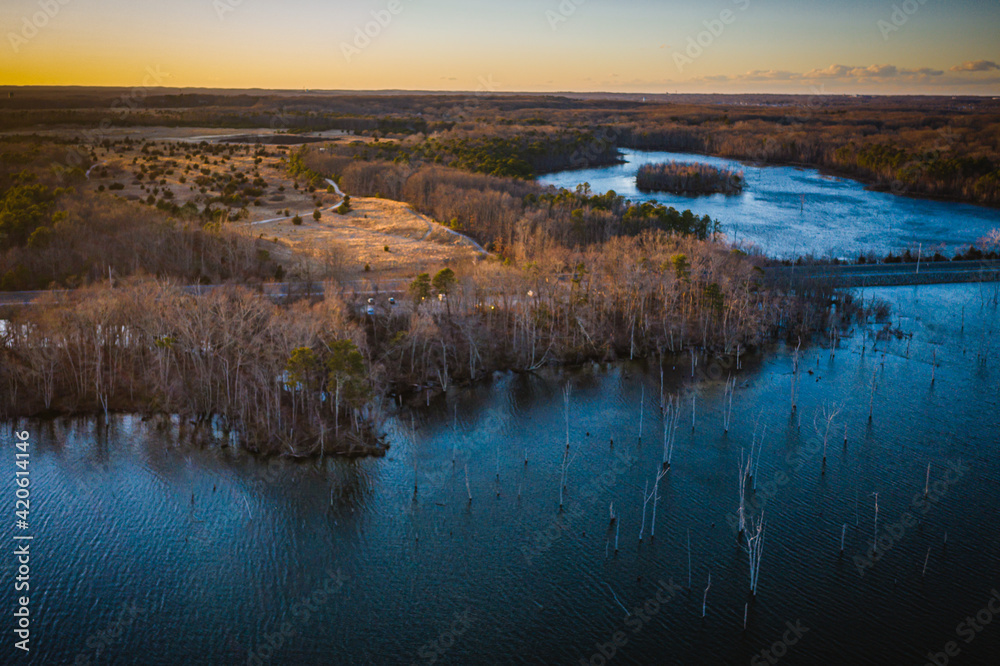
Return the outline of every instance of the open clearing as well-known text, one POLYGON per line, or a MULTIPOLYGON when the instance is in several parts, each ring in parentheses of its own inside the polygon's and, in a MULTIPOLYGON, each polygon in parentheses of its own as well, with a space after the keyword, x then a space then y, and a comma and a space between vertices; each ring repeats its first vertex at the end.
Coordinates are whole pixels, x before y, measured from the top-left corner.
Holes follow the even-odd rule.
MULTIPOLYGON (((274 130, 235 130, 212 128, 131 127, 110 129, 103 138, 111 142, 90 147, 97 162, 88 170, 85 187, 153 206, 167 202, 203 211, 208 206, 226 213, 227 226, 258 238, 273 258, 286 265, 292 278, 306 270, 311 275, 330 269, 343 278, 406 276, 478 259, 483 252, 472 240, 451 231, 400 202, 375 198, 351 198, 351 212, 341 215, 332 210, 343 201, 334 187, 306 187, 306 183, 290 177, 286 168, 287 157, 296 146, 233 142, 232 138, 278 136, 274 130), (298 214, 303 224, 294 225, 292 218, 298 214), (320 220, 314 220, 314 211, 320 211, 320 220)), ((300 136, 332 143, 370 139, 335 131, 300 136)), ((45 133, 87 140, 72 129, 54 129, 45 133)), ((299 135, 279 135, 291 139, 299 135)))
POLYGON ((440 266, 476 260, 481 254, 470 239, 452 234, 429 218, 412 210, 407 204, 391 200, 370 198, 351 198, 352 211, 344 215, 331 211, 323 211, 320 221, 306 216, 299 227, 288 220, 252 225, 254 233, 287 249, 287 257, 277 248, 271 253, 278 259, 290 259, 292 253, 319 257, 335 263, 341 262, 340 270, 354 277, 363 272, 366 263, 375 274, 395 276, 408 276, 440 266), (340 254, 340 258, 328 256, 330 252, 340 254))

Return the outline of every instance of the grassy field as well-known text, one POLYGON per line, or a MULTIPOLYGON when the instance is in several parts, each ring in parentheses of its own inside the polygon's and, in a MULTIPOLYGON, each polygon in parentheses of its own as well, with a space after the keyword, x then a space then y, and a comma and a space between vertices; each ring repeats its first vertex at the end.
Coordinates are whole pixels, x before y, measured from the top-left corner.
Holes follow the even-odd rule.
MULTIPOLYGON (((95 163, 90 167, 85 181, 76 187, 94 195, 112 195, 151 206, 163 200, 179 207, 192 206, 202 210, 220 196, 241 196, 244 206, 212 204, 225 213, 225 223, 259 239, 271 256, 291 270, 307 265, 310 273, 334 266, 338 277, 352 280, 369 272, 390 277, 409 276, 438 267, 472 261, 481 255, 472 241, 447 231, 427 216, 414 212, 408 204, 379 198, 351 198, 351 211, 343 215, 336 212, 343 199, 331 188, 311 187, 288 174, 287 155, 296 146, 229 143, 235 137, 259 136, 263 139, 278 136, 273 130, 223 130, 212 128, 141 127, 112 129, 107 136, 108 141, 94 148, 95 163)), ((329 145, 351 141, 371 142, 370 138, 332 131, 310 134, 310 138, 323 138, 329 145)), ((50 129, 41 135, 51 139, 80 139, 79 132, 72 129, 50 129)), ((280 135, 293 140, 295 135, 280 135)))

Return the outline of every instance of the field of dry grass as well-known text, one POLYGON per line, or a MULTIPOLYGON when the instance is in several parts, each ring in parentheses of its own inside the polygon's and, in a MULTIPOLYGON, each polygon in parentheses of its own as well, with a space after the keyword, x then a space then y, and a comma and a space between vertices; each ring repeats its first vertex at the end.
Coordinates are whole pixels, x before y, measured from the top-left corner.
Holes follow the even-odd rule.
MULTIPOLYGON (((206 181, 221 175, 255 181, 263 192, 241 209, 230 209, 227 224, 245 227, 245 231, 264 242, 272 257, 300 273, 303 265, 319 271, 333 266, 339 275, 348 279, 365 276, 404 277, 450 265, 473 261, 482 254, 475 243, 442 227, 429 217, 416 213, 406 203, 376 198, 351 198, 351 212, 342 215, 332 210, 343 201, 332 189, 308 188, 288 175, 284 161, 294 146, 223 144, 225 152, 216 154, 198 150, 197 144, 203 141, 214 144, 228 137, 273 134, 265 129, 255 132, 206 128, 174 128, 152 127, 117 130, 110 148, 95 147, 96 164, 90 169, 85 187, 94 190, 103 189, 129 200, 150 203, 165 200, 182 207, 189 203, 201 210, 220 194, 206 181), (303 223, 296 225, 292 219, 298 215, 303 223), (317 209, 322 217, 316 221, 313 216, 317 209), (132 144, 119 143, 128 136, 132 144)), ((327 137, 332 143, 359 139, 353 136, 331 131, 327 137)), ((218 209, 226 208, 218 202, 211 204, 218 209)))
POLYGON ((372 273, 389 277, 407 277, 439 267, 475 261, 481 254, 470 240, 450 233, 428 217, 415 212, 406 203, 374 198, 351 198, 352 211, 344 215, 331 211, 324 211, 319 221, 304 216, 301 226, 286 220, 251 225, 255 234, 280 246, 271 253, 278 259, 289 260, 295 255, 317 257, 336 265, 339 273, 348 278, 362 277, 366 264, 372 273))

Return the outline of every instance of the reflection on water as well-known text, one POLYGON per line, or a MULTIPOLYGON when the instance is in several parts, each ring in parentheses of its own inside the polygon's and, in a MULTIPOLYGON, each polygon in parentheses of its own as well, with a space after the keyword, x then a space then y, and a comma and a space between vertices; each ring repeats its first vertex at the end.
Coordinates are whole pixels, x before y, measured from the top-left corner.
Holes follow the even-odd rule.
MULTIPOLYGON (((875 340, 856 330, 835 351, 810 347, 802 355, 798 414, 790 413, 791 352, 783 347, 746 362, 741 370, 703 357, 692 382, 688 358, 667 369, 667 389, 680 395, 683 412, 671 469, 660 485, 655 540, 650 539, 652 502, 647 507, 644 541, 639 543, 644 485, 653 480, 662 456, 658 371, 639 364, 589 367, 560 376, 500 375, 418 412, 390 422, 393 446, 387 459, 263 464, 232 448, 190 446, 182 424, 119 418, 102 427, 89 420, 23 424, 39 441, 33 453, 34 594, 37 634, 31 664, 73 663, 79 653, 96 663, 191 664, 603 663, 590 657, 615 649, 614 663, 747 663, 797 625, 802 636, 781 663, 923 663, 928 651, 941 651, 961 620, 983 608, 1000 580, 1000 508, 998 318, 974 284, 878 290, 896 306, 893 327, 913 336, 875 340), (767 522, 758 596, 748 604, 748 562, 730 526, 737 507, 737 464, 755 439, 767 425, 751 513, 767 522), (557 511, 565 432, 562 385, 573 384, 565 511, 557 511), (832 429, 825 468, 813 418, 834 402, 841 410, 832 429), (874 492, 878 492, 882 553, 868 566, 860 566, 874 533, 874 492), (730 372, 736 379, 731 432, 723 434, 724 384, 730 372), (118 623, 125 628, 107 645, 97 638, 118 623), (921 500, 929 462, 932 497, 921 500), (609 528, 609 503, 619 515, 617 528, 609 528), (691 428, 691 395, 696 395, 696 426, 691 428), (705 619, 700 611, 710 573, 705 619)), ((990 627, 962 649, 963 663, 983 663, 1000 642, 1000 628, 990 627)))
POLYGON ((819 257, 854 257, 872 251, 879 256, 912 248, 915 253, 921 243, 927 255, 940 248, 950 257, 956 247, 969 245, 1000 225, 1000 210, 964 204, 916 199, 869 191, 856 181, 822 175, 817 170, 794 167, 754 167, 727 159, 680 153, 624 151, 626 164, 550 174, 540 177, 539 182, 572 189, 586 181, 597 194, 612 190, 634 201, 654 200, 682 210, 690 208, 698 215, 707 214, 721 223, 724 233, 732 240, 757 246, 770 256, 795 257, 811 253, 819 257), (716 195, 689 197, 667 193, 642 193, 636 188, 635 177, 641 165, 672 160, 703 163, 743 171, 746 181, 743 193, 735 196, 716 195))

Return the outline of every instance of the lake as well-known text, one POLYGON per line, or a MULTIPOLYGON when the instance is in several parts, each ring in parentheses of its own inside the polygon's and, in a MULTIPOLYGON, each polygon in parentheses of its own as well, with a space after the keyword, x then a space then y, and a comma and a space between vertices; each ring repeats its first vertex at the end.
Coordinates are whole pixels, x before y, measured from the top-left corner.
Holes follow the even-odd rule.
MULTIPOLYGON (((797 411, 791 409, 793 350, 783 344, 741 361, 700 357, 692 379, 689 356, 667 362, 664 388, 679 397, 681 412, 671 467, 660 483, 654 539, 650 538, 653 502, 647 504, 641 544, 644 485, 653 481, 663 458, 658 367, 635 362, 535 375, 502 374, 433 402, 430 408, 398 412, 386 424, 393 446, 387 459, 264 462, 210 440, 194 445, 189 425, 124 416, 101 426, 92 419, 17 423, 32 433, 32 575, 33 651, 25 663, 249 664, 738 664, 771 649, 786 664, 917 664, 957 640, 963 664, 987 663, 1000 647, 1000 621, 981 628, 967 644, 956 626, 984 609, 1000 583, 1000 369, 993 287, 968 284, 868 290, 895 306, 891 325, 909 336, 875 340, 879 326, 851 331, 834 350, 817 344, 801 350, 797 411), (757 442, 760 454, 747 514, 766 521, 757 597, 750 601, 748 555, 737 543, 738 464, 757 442), (569 455, 563 512, 558 509, 566 424, 562 391, 570 385, 569 455), (729 433, 724 433, 728 376, 736 377, 729 433), (878 492, 880 552, 869 558, 878 492), (823 414, 835 413, 823 465, 823 414), (923 498, 928 462, 931 466, 929 496, 923 498), (612 501, 619 519, 609 527, 612 501)), ((14 568, 5 565, 0 583, 10 591, 14 568)))
POLYGON ((548 174, 537 179, 542 183, 571 189, 588 182, 595 193, 613 191, 635 201, 654 201, 718 220, 728 238, 738 243, 755 246, 771 257, 791 258, 809 254, 819 257, 855 258, 860 254, 871 252, 878 256, 911 248, 915 255, 921 243, 927 255, 939 249, 949 257, 957 247, 972 244, 992 229, 1000 227, 1000 210, 986 207, 908 197, 866 190, 864 185, 853 180, 825 175, 814 169, 785 166, 754 166, 727 159, 690 154, 625 150, 623 164, 548 174), (703 163, 745 172, 744 192, 734 196, 716 195, 693 197, 663 193, 640 193, 634 179, 642 164, 672 161, 703 163))

